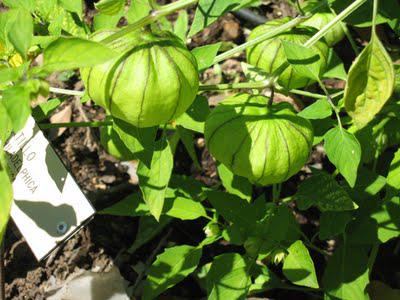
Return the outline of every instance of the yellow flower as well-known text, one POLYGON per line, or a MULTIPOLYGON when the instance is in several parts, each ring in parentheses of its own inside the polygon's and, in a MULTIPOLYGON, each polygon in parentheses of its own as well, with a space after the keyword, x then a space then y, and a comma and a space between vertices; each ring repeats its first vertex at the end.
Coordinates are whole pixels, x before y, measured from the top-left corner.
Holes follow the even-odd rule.
POLYGON ((23 60, 20 54, 14 54, 9 60, 9 62, 10 66, 15 68, 19 66, 23 63, 23 60))

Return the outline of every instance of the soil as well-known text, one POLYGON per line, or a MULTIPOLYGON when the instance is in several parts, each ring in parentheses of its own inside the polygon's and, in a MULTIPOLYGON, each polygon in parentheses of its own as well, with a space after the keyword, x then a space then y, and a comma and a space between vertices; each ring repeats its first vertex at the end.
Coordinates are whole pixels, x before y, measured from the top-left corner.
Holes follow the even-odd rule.
MULTIPOLYGON (((67 278, 84 270, 91 270, 95 272, 107 272, 114 266, 118 267, 122 275, 130 284, 134 284, 138 276, 136 265, 145 264, 159 244, 163 237, 168 236, 164 244, 198 244, 204 236, 203 228, 207 223, 201 220, 192 222, 174 221, 155 238, 133 254, 126 251, 134 242, 138 226, 138 218, 96 215, 91 222, 64 245, 60 247, 45 260, 41 262, 37 262, 23 238, 11 220, 5 238, 6 299, 45 299, 47 292, 63 285, 67 278)), ((106 153, 99 143, 99 133, 97 129, 75 129, 47 133, 55 149, 93 205, 99 210, 119 201, 128 195, 138 190, 134 176, 128 173, 128 167, 106 153)), ((223 40, 228 43, 242 43, 248 34, 249 22, 229 14, 196 36, 190 42, 190 48, 223 40)), ((192 174, 197 179, 209 185, 215 184, 218 180, 215 163, 204 146, 204 139, 199 136, 197 140, 197 152, 201 161, 202 171, 196 171, 181 144, 178 148, 176 156, 180 160, 174 169, 183 174, 192 174)), ((244 79, 241 74, 240 61, 245 60, 242 55, 222 63, 220 73, 212 69, 205 71, 202 80, 207 83, 215 83, 239 81, 244 79)), ((68 107, 72 109, 72 113, 69 117, 72 121, 93 120, 103 120, 105 116, 104 111, 89 102, 82 104, 71 96, 61 107, 59 112, 68 107)), ((189 277, 163 294, 162 299, 197 299, 204 298, 204 292, 193 278, 189 277)), ((274 18, 294 14, 293 10, 283 1, 266 1, 267 4, 253 10, 267 18, 274 18)), ((293 206, 294 213, 304 232, 311 238, 318 228, 318 211, 312 211, 302 214, 293 206)), ((213 256, 229 251, 243 252, 242 248, 221 243, 205 247, 202 264, 211 261, 213 256)), ((316 299, 314 295, 290 291, 275 290, 264 295, 262 299, 316 299)), ((79 90, 83 88, 76 74, 65 81, 60 81, 56 75, 49 79, 52 86, 62 87, 79 90)), ((299 181, 303 180, 309 171, 306 167, 300 174, 285 184, 283 190, 284 196, 293 194, 299 181)), ((324 167, 327 163, 323 151, 316 146, 310 164, 324 167)), ((214 105, 228 94, 210 94, 210 104, 214 105)), ((318 266, 324 264, 324 258, 318 253, 311 251, 314 260, 318 266)), ((393 245, 382 248, 378 256, 378 261, 383 260, 383 253, 392 253, 393 245)), ((330 252, 334 249, 334 240, 319 246, 330 252)), ((392 275, 400 277, 388 268, 381 270, 386 278, 392 275)), ((343 45, 338 50, 347 49, 347 45, 343 45)), ((255 192, 271 192, 267 189, 255 192)), ((92 1, 87 1, 92 9, 92 1)), ((87 14, 92 16, 92 10, 87 14)), ((394 280, 395 285, 400 280, 394 280)))

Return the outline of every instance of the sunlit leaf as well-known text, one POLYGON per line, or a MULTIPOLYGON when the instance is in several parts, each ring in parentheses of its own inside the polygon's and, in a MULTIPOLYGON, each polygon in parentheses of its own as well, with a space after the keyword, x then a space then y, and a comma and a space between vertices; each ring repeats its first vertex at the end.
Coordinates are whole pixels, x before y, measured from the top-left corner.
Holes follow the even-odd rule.
POLYGON ((17 9, 19 10, 14 11, 12 24, 10 25, 8 33, 8 38, 15 48, 21 55, 22 57, 26 58, 27 52, 31 45, 33 34, 33 20, 31 15, 28 10, 21 9, 17 9))
POLYGON ((228 192, 238 196, 245 200, 249 202, 251 201, 252 193, 252 186, 250 182, 245 178, 240 176, 234 175, 224 164, 218 164, 218 173, 221 180, 224 186, 228 192))
POLYGON ((349 72, 347 84, 345 89, 344 100, 346 110, 353 119, 356 126, 361 128, 368 124, 382 108, 388 100, 392 94, 394 89, 395 77, 393 65, 391 58, 377 36, 373 31, 371 40, 367 47, 361 53, 354 62, 351 67, 349 72))
POLYGON ((283 273, 287 279, 288 279, 293 283, 298 285, 305 286, 313 288, 319 288, 316 274, 314 264, 307 249, 304 245, 302 241, 298 240, 290 246, 287 250, 288 254, 284 261, 283 268, 283 273))
POLYGON ((313 49, 306 47, 302 46, 302 45, 284 40, 281 41, 287 58, 287 60, 292 66, 298 75, 318 81, 320 77, 322 62, 318 53, 313 49))
POLYGON ((324 146, 328 157, 331 162, 332 162, 347 181, 351 187, 354 187, 357 177, 357 172, 358 168, 361 158, 361 148, 360 144, 354 135, 339 127, 335 127, 327 132, 324 137, 325 142, 324 146))
POLYGON ((21 86, 13 86, 3 91, 3 97, 1 101, 12 123, 13 128, 14 132, 21 130, 24 126, 31 112, 29 93, 27 89, 21 86))
POLYGON ((207 288, 208 300, 233 299, 245 299, 246 295, 251 283, 251 279, 248 273, 249 269, 245 260, 240 254, 234 253, 227 253, 215 257, 206 278, 207 282, 207 288))
POLYGON ((199 71, 202 71, 206 69, 211 66, 212 66, 214 59, 216 56, 222 44, 221 42, 213 44, 202 46, 192 49, 192 53, 195 57, 197 61, 199 71))
POLYGON ((298 113, 298 115, 307 119, 323 119, 328 117, 332 115, 332 108, 331 106, 326 99, 320 99, 315 102, 298 113))
POLYGON ((188 15, 186 10, 183 10, 179 12, 179 15, 174 25, 174 32, 178 37, 182 39, 182 41, 186 42, 188 29, 188 15))
POLYGON ((185 245, 167 248, 162 254, 158 255, 156 260, 149 269, 147 279, 144 285, 142 300, 155 299, 160 293, 173 286, 184 279, 187 276, 195 270, 200 260, 202 253, 201 248, 185 245))
POLYGON ((87 67, 103 63, 115 57, 117 53, 103 45, 99 43, 81 38, 71 37, 60 37, 49 45, 44 51, 44 64, 43 68, 48 72, 50 72, 87 67))
POLYGON ((171 175, 173 166, 173 156, 169 145, 165 140, 161 140, 156 143, 152 158, 150 167, 148 167, 141 161, 139 164, 137 172, 139 179, 139 184, 145 201, 149 208, 151 213, 157 220, 159 219, 164 206, 165 195, 171 175))

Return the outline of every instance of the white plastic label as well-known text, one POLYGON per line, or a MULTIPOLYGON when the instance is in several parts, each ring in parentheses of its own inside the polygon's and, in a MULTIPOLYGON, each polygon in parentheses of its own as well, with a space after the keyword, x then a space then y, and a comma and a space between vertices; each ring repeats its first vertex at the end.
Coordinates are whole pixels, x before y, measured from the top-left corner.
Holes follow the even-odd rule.
POLYGON ((69 238, 94 215, 95 211, 61 161, 36 124, 33 118, 29 118, 25 128, 11 137, 5 147, 8 157, 8 161, 13 178, 14 202, 11 211, 11 216, 38 260, 45 258, 54 249, 69 238))

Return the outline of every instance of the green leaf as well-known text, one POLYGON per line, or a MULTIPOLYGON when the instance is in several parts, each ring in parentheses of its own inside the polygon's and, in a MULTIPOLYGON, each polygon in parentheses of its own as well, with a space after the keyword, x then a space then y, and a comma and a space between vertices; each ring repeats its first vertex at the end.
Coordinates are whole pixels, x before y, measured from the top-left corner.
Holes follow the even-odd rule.
POLYGON ((252 197, 252 186, 250 182, 245 178, 240 176, 234 175, 224 164, 219 164, 217 168, 218 169, 218 173, 223 185, 228 192, 232 194, 236 195, 245 200, 250 202, 252 197))
POLYGON ((9 176, 7 172, 6 160, 1 141, 0 142, 0 181, 1 185, 0 192, 0 245, 2 242, 3 238, 7 225, 10 211, 13 199, 13 192, 11 182, 9 176))
POLYGON ((152 152, 154 147, 155 139, 158 127, 140 128, 134 126, 126 122, 119 119, 114 118, 113 128, 120 138, 120 139, 125 145, 128 150, 144 164, 148 167, 150 167, 151 161, 152 152))
POLYGON ((148 15, 151 9, 151 6, 148 0, 136 1, 138 0, 134 1, 131 1, 131 5, 127 12, 126 17, 129 24, 133 23, 148 15))
POLYGON ((28 90, 21 86, 13 86, 3 91, 3 97, 1 101, 12 123, 13 131, 17 132, 23 128, 31 112, 29 93, 28 90))
MULTIPOLYGON (((371 17, 373 9, 373 1, 369 0, 362 5, 354 12, 344 20, 347 23, 359 27, 367 27, 372 26, 372 22, 371 17)), ((381 24, 398 18, 398 11, 400 10, 400 6, 397 0, 385 0, 380 2, 378 8, 378 14, 376 20, 376 25, 381 24)), ((355 1, 353 0, 336 0, 332 2, 332 8, 338 13, 339 13, 355 1)))
POLYGON ((389 187, 393 189, 397 192, 400 190, 400 149, 398 149, 395 154, 393 159, 390 164, 389 173, 388 173, 386 182, 389 187))
POLYGON ((212 66, 214 59, 216 56, 222 44, 221 42, 213 44, 202 46, 195 48, 191 51, 197 61, 199 71, 202 71, 212 66))
POLYGON ((21 55, 22 57, 26 58, 27 51, 31 45, 33 34, 33 20, 31 15, 28 10, 23 9, 19 9, 12 12, 13 16, 13 21, 9 28, 8 34, 8 38, 15 48, 21 55))
POLYGON ((29 11, 33 11, 35 7, 35 0, 4 0, 2 1, 7 7, 11 8, 22 9, 29 11))
POLYGON ((323 171, 313 170, 314 175, 301 183, 295 196, 298 206, 300 210, 305 210, 312 206, 317 206, 322 211, 342 211, 353 210, 359 207, 352 200, 344 188, 336 182, 336 180, 329 174, 323 171), (318 186, 318 189, 314 188, 318 186))
POLYGON ((104 126, 100 128, 100 142, 106 152, 115 157, 123 161, 128 161, 133 160, 137 158, 136 153, 132 153, 127 147, 118 134, 113 126, 104 126))
POLYGON ((258 221, 256 225, 248 234, 249 236, 244 245, 248 255, 253 258, 257 258, 259 254, 261 259, 269 256, 275 249, 288 246, 298 239, 300 235, 299 225, 290 209, 286 205, 278 206, 274 204, 270 204, 266 213, 262 220, 258 221))
POLYGON ((93 24, 95 31, 101 30, 104 29, 114 29, 117 25, 121 18, 123 17, 124 13, 122 10, 120 13, 111 16, 109 15, 102 14, 100 13, 95 15, 93 19, 93 24))
POLYGON ((50 117, 50 116, 59 106, 63 101, 62 100, 58 98, 54 98, 47 101, 38 105, 33 109, 32 114, 36 121, 36 122, 40 122, 50 117))
POLYGON ((129 253, 134 253, 138 249, 150 241, 162 232, 162 230, 173 220, 166 216, 162 216, 158 222, 153 216, 142 216, 139 220, 139 225, 137 233, 135 238, 135 242, 132 245, 128 250, 129 253))
POLYGON ((325 142, 324 146, 328 157, 330 161, 334 164, 339 171, 344 177, 351 187, 354 187, 357 177, 357 172, 358 168, 361 158, 361 148, 360 144, 355 136, 344 129, 338 128, 340 127, 335 127, 327 132, 324 137, 325 142))
POLYGON ((15 68, 6 68, 0 69, 0 83, 3 83, 11 81, 15 81, 19 79, 23 74, 26 68, 26 66, 25 64, 15 68))
POLYGON ((285 258, 283 266, 283 273, 285 277, 295 284, 312 288, 319 288, 316 274, 314 264, 307 249, 304 245, 302 241, 298 240, 291 245, 288 249, 288 256, 285 258))
POLYGON ((125 4, 125 0, 102 0, 96 3, 95 4, 95 8, 99 10, 102 13, 106 15, 114 15, 120 12, 123 8, 125 4))
POLYGON ((193 220, 197 219, 201 217, 207 217, 207 213, 201 203, 188 198, 180 197, 174 198, 166 198, 163 211, 166 215, 183 220, 193 220))
POLYGON ((341 79, 346 81, 347 79, 347 75, 343 62, 332 48, 330 48, 329 55, 327 70, 323 75, 323 78, 332 78, 341 79))
POLYGON ((60 71, 69 69, 73 69, 92 66, 103 63, 115 57, 118 54, 100 43, 80 38, 72 37, 61 37, 49 44, 49 45, 44 51, 44 64, 43 69, 48 72, 60 71))
POLYGON ((366 252, 363 247, 354 247, 343 245, 337 249, 329 260, 322 280, 325 293, 327 297, 324 299, 335 300, 339 299, 343 300, 366 299, 365 294, 365 289, 369 282, 367 265, 368 259, 366 252))
POLYGON ((400 197, 396 195, 396 196, 387 197, 384 201, 382 205, 377 208, 371 215, 372 218, 375 219, 378 225, 378 238, 380 242, 385 243, 391 239, 400 236, 400 197))
POLYGON ((345 230, 346 238, 346 242, 350 245, 360 245, 365 247, 369 247, 373 245, 378 243, 377 226, 377 221, 370 217, 370 212, 362 207, 356 212, 353 220, 347 225, 345 230))
POLYGON ((12 123, 9 117, 6 109, 4 106, 2 101, 0 101, 0 150, 5 145, 12 131, 12 123))
POLYGON ((377 35, 373 32, 371 40, 354 62, 349 71, 347 84, 345 89, 344 100, 346 110, 353 120, 356 126, 361 128, 368 124, 382 108, 389 99, 394 90, 395 76, 393 64, 389 55, 380 41, 377 35))
POLYGON ((81 17, 83 8, 82 4, 82 0, 59 0, 59 4, 68 11, 78 14, 79 17, 80 15, 81 17))
POLYGON ((218 191, 212 191, 207 193, 208 199, 213 206, 217 211, 226 221, 238 224, 240 226, 246 228, 251 228, 255 223, 253 212, 249 203, 245 200, 238 197, 234 195, 218 191))
POLYGON ((284 288, 284 284, 282 283, 281 279, 265 266, 262 267, 262 273, 258 275, 255 279, 253 284, 250 287, 249 292, 252 293, 259 293, 270 290, 276 288, 284 288))
POLYGON ((319 239, 323 240, 334 237, 345 232, 346 226, 352 219, 352 213, 348 211, 343 211, 339 212, 333 211, 324 211, 321 215, 320 220, 319 239))
POLYGON ((198 6, 196 10, 194 19, 189 33, 189 37, 190 37, 199 32, 206 27, 210 25, 216 21, 219 17, 228 12, 234 10, 242 8, 250 5, 253 3, 257 2, 257 0, 226 0, 222 1, 208 0, 201 0, 198 2, 198 6))
POLYGON ((298 113, 298 115, 304 118, 309 119, 324 119, 331 116, 332 114, 332 108, 326 99, 320 99, 322 100, 318 100, 298 113))
POLYGON ((143 201, 143 200, 137 192, 133 194, 126 197, 122 200, 98 212, 99 214, 119 216, 126 216, 131 217, 144 216, 149 214, 149 210, 147 206, 143 201))
POLYGON ((179 12, 179 15, 174 25, 174 32, 182 41, 186 42, 188 29, 188 21, 189 23, 188 16, 186 10, 183 10, 179 12))
POLYGON ((195 270, 199 263, 202 253, 201 248, 185 245, 167 248, 162 254, 158 255, 156 260, 150 268, 149 270, 147 279, 144 285, 142 300, 150 299, 154 299, 164 291, 181 281, 195 270))
POLYGON ((235 299, 245 299, 251 283, 251 279, 248 273, 249 268, 246 262, 240 254, 234 253, 229 253, 216 256, 206 277, 207 283, 207 288, 208 300, 235 299))
POLYGON ((201 168, 197 155, 195 148, 195 138, 193 132, 184 128, 180 126, 176 126, 177 131, 177 134, 179 134, 180 138, 184 145, 188 153, 194 164, 198 170, 201 170, 201 168))
POLYGON ((291 42, 284 40, 281 41, 287 58, 287 60, 292 66, 298 75, 306 77, 316 81, 320 81, 321 61, 319 54, 314 50, 310 48, 291 42))
POLYGON ((206 97, 198 95, 192 104, 187 111, 175 120, 177 125, 179 125, 187 129, 195 131, 200 133, 204 133, 204 124, 206 119, 210 112, 208 101, 206 97))
POLYGON ((210 189, 199 181, 189 176, 173 174, 169 183, 169 187, 175 189, 177 195, 193 199, 196 201, 204 201, 207 197, 206 192, 210 189))
POLYGON ((151 213, 158 221, 163 209, 166 191, 171 176, 173 165, 173 156, 169 144, 165 140, 161 140, 156 142, 150 168, 149 168, 142 162, 140 162, 137 171, 140 188, 143 194, 143 197, 150 210, 151 213))

